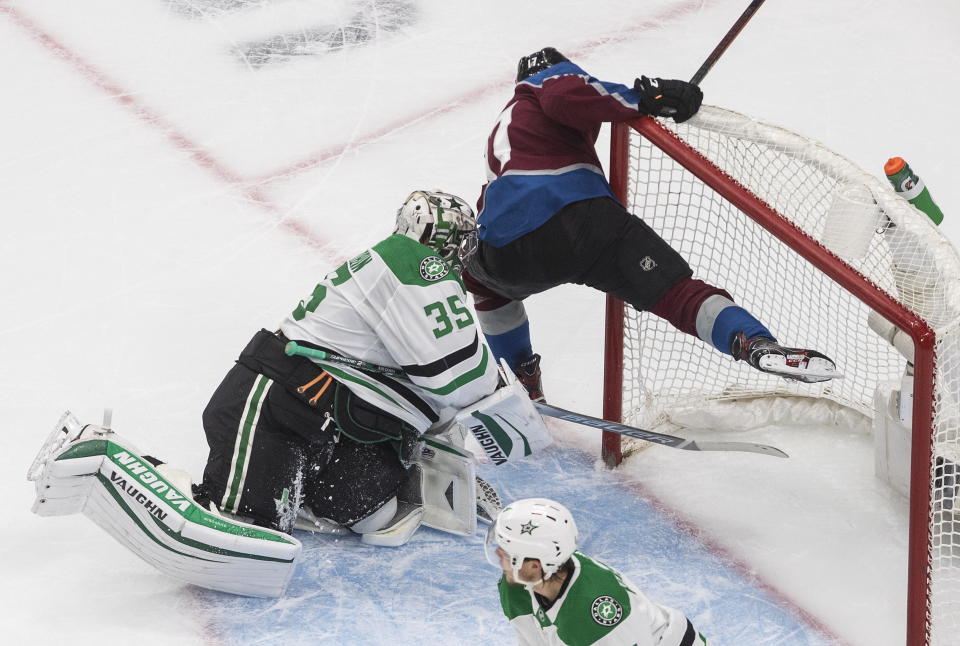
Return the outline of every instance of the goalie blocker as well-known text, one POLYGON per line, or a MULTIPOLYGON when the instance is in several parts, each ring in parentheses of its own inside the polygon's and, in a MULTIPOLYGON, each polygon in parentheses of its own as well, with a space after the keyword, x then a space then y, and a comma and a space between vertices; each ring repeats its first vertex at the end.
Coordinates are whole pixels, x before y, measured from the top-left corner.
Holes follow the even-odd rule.
POLYGON ((138 556, 164 573, 194 585, 241 595, 274 597, 282 595, 290 580, 301 551, 301 542, 287 534, 226 518, 201 508, 191 499, 189 479, 186 474, 151 464, 126 440, 107 429, 92 425, 82 426, 69 411, 62 418, 42 448, 27 477, 35 482, 37 496, 32 510, 40 516, 53 516, 83 513, 138 556))

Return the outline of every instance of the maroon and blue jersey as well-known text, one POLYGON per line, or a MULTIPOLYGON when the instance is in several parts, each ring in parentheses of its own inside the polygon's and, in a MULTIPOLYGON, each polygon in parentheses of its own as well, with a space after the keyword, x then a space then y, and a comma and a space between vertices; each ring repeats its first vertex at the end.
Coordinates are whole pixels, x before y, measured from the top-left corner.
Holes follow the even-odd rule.
POLYGON ((541 226, 566 204, 590 198, 610 197, 615 199, 595 150, 596 143, 602 123, 628 121, 640 116, 637 91, 622 85, 598 80, 573 63, 563 61, 517 83, 514 95, 502 111, 488 140, 486 152, 487 179, 478 202, 478 236, 488 244, 499 247, 541 226))

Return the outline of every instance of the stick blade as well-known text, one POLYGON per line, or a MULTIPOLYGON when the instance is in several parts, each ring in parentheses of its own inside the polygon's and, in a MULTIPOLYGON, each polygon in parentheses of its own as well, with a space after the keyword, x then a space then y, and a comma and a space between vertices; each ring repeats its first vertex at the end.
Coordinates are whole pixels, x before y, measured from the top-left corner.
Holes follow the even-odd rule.
POLYGON ((710 451, 731 451, 757 453, 777 457, 786 458, 790 456, 783 451, 775 447, 763 444, 740 442, 716 442, 708 441, 702 442, 696 441, 680 448, 691 450, 710 451))

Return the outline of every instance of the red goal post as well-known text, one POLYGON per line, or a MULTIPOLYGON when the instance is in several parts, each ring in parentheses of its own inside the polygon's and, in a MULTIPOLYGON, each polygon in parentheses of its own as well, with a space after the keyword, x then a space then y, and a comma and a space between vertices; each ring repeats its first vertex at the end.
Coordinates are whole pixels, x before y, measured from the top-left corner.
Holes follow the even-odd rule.
MULTIPOLYGON (((904 332, 913 342, 913 393, 907 617, 908 645, 953 643, 960 628, 960 565, 943 546, 960 544, 960 521, 955 527, 944 501, 956 496, 956 477, 945 477, 942 466, 960 456, 960 257, 927 217, 893 192, 889 185, 814 141, 730 111, 705 106, 695 118, 681 125, 646 117, 613 127, 611 143, 611 185, 627 209, 643 218, 689 261, 695 276, 728 290, 788 344, 818 348, 836 360, 846 379, 820 384, 791 384, 750 369, 646 313, 639 313, 608 297, 605 340, 604 417, 653 429, 663 423, 681 427, 690 413, 743 401, 788 397, 825 401, 872 418, 879 385, 901 379, 907 362, 904 355, 868 326, 868 318, 878 315, 904 332)), ((618 435, 604 434, 602 455, 609 466, 617 465, 629 448, 618 435)))

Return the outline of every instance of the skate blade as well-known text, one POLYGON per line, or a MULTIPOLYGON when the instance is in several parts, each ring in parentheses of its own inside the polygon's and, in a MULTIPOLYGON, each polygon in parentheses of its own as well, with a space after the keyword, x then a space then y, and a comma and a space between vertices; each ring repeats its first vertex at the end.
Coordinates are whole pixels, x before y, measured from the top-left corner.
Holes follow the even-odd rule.
POLYGON ((797 380, 807 383, 815 383, 843 377, 842 373, 838 372, 832 361, 818 357, 812 357, 794 366, 789 363, 791 359, 801 359, 800 355, 790 355, 786 356, 770 354, 762 357, 759 362, 760 370, 789 379, 797 380))

